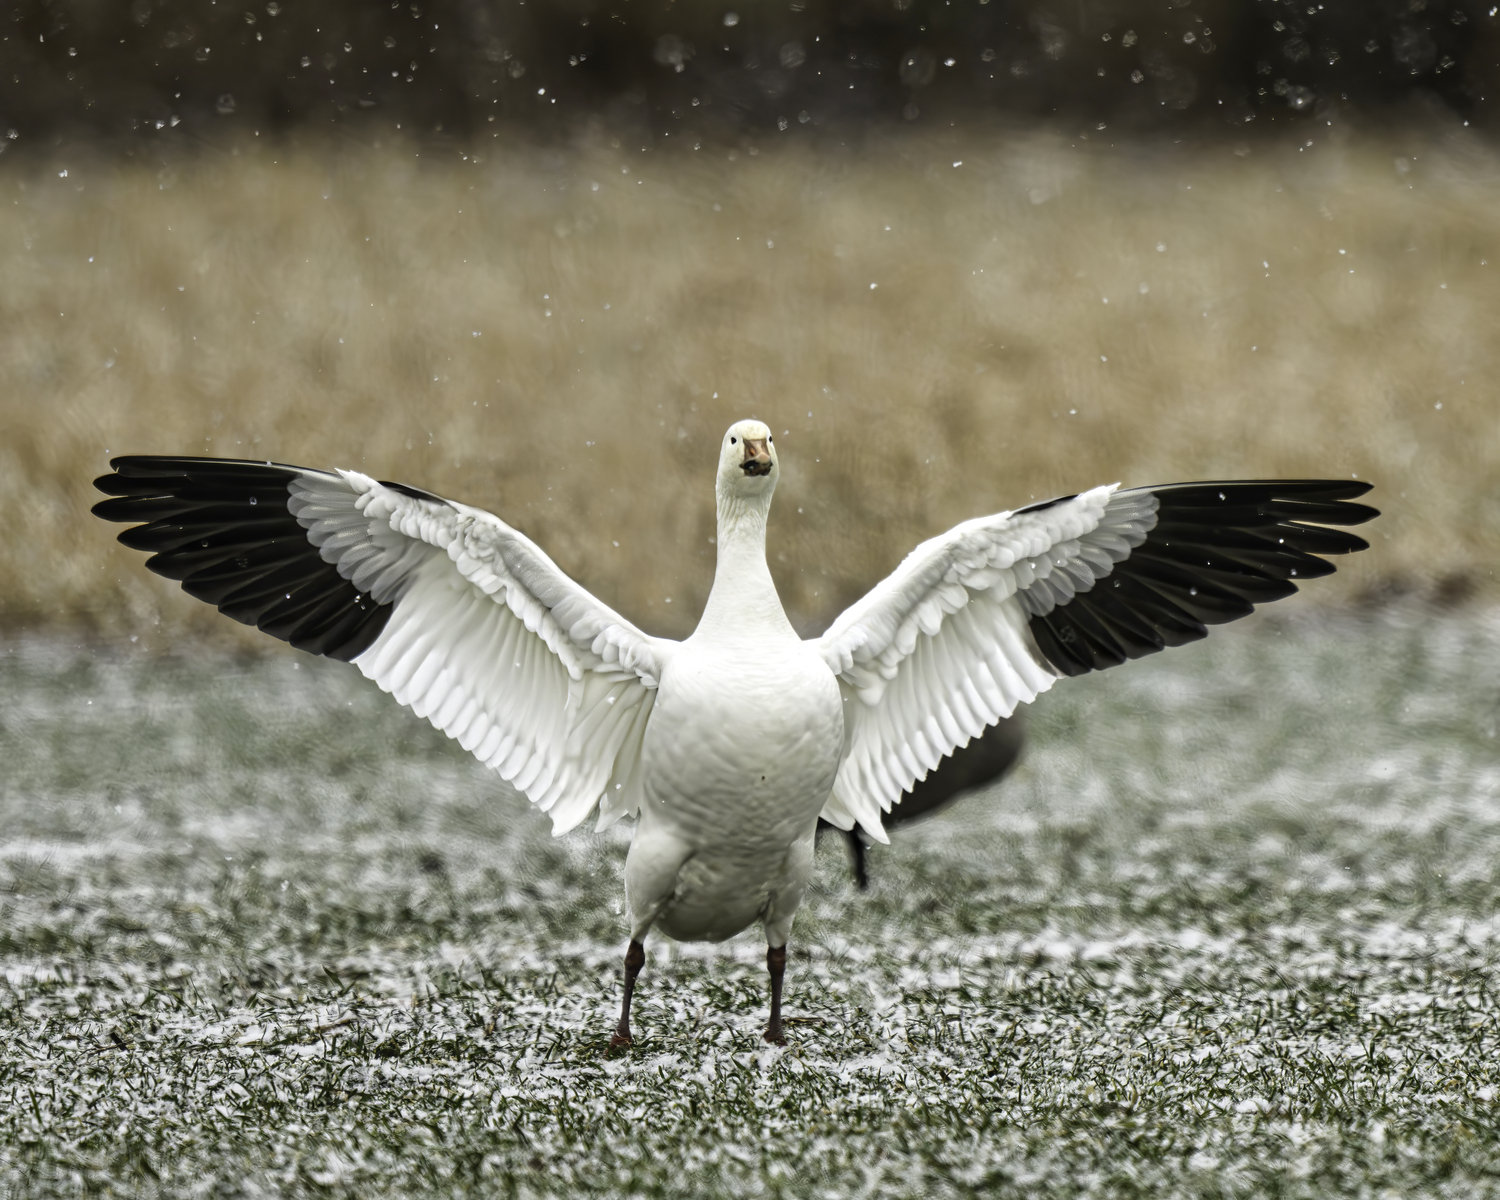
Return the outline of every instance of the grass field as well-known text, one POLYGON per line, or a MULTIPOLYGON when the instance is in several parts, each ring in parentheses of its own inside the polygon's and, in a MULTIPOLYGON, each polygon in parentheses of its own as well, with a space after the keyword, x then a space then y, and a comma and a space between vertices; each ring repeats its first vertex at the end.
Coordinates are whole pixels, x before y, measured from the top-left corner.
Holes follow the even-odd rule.
POLYGON ((865 144, 611 145, 605 137, 561 149, 499 143, 476 154, 430 146, 255 143, 147 165, 67 150, 42 159, 6 156, 0 187, 0 628, 79 626, 166 643, 184 628, 227 642, 232 627, 148 577, 86 510, 110 452, 201 453, 354 467, 491 507, 537 539, 569 572, 649 630, 679 637, 692 627, 711 578, 713 448, 731 420, 755 414, 774 424, 787 470, 773 518, 773 571, 798 628, 816 630, 922 540, 965 518, 1109 481, 1357 474, 1378 484, 1375 548, 1318 590, 1326 599, 1403 581, 1426 593, 1477 587, 1493 602, 1500 547, 1500 395, 1500 158, 1487 144, 1432 130, 1379 136, 1314 124, 1293 142, 1113 145, 1003 129, 869 138, 865 144))
POLYGON ((604 1052, 618 997, 624 831, 551 840, 544 820, 441 737, 336 663, 28 637, 3 644, 0 671, 0 1195, 441 1196, 1469 1196, 1500 1195, 1500 618, 1487 606, 1439 615, 1415 605, 1336 615, 1293 601, 1191 647, 1058 687, 1032 708, 1032 749, 1011 781, 873 852, 874 890, 856 893, 836 841, 821 847, 818 885, 793 932, 787 1049, 765 1047, 763 948, 749 935, 718 948, 654 946, 637 999, 637 1048, 611 1060, 604 1052))

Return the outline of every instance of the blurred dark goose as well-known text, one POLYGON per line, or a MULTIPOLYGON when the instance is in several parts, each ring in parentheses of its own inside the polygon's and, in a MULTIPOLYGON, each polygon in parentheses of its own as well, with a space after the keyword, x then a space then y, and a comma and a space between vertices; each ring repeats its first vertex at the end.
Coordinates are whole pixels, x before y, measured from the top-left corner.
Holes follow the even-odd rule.
POLYGON ((1327 526, 1360 524, 1378 513, 1351 501, 1370 487, 1355 481, 1212 482, 1125 489, 1114 485, 966 522, 920 546, 817 639, 799 639, 784 613, 765 561, 766 520, 780 465, 769 428, 744 420, 725 433, 717 466, 718 559, 713 587, 696 631, 682 643, 646 635, 571 580, 533 542, 489 512, 357 473, 243 461, 143 456, 119 457, 96 485, 111 497, 93 509, 101 518, 134 524, 119 540, 153 555, 146 565, 232 617, 312 653, 345 660, 476 755, 568 831, 597 809, 599 828, 632 814, 637 819, 624 873, 631 920, 622 1012, 612 1045, 628 1044, 630 1002, 650 929, 681 940, 721 941, 758 922, 767 938, 772 1003, 765 1039, 782 1042, 781 991, 789 930, 811 875, 817 819, 886 842, 881 817, 945 758, 1056 682, 1185 643, 1334 569, 1319 556, 1366 548, 1360 537, 1327 526))
MULTIPOLYGON (((882 827, 888 833, 893 829, 934 815, 967 795, 998 783, 1016 765, 1025 741, 1023 722, 1018 712, 1002 718, 965 744, 958 746, 932 770, 905 789, 898 803, 882 815, 882 827)), ((841 831, 847 848, 856 885, 862 890, 869 887, 867 846, 863 835, 857 827, 841 831)), ((820 818, 818 833, 835 828, 820 818)))

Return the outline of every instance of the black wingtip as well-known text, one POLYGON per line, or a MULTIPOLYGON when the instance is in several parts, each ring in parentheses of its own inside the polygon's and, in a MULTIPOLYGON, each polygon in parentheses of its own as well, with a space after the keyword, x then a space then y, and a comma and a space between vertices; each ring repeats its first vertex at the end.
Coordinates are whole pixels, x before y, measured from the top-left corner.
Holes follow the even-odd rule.
POLYGON ((1350 553, 1369 548, 1368 541, 1338 527, 1362 524, 1380 515, 1375 507, 1353 502, 1373 490, 1369 480, 1288 480, 1205 481, 1129 489, 1129 493, 1150 495, 1156 502, 1156 522, 1143 541, 1094 584, 1043 614, 1033 612, 1028 623, 1039 650, 1061 675, 1079 675, 1205 636, 1209 625, 1225 623, 1252 613, 1255 606, 1294 594, 1299 583, 1334 573, 1334 565, 1317 556, 1350 553))
POLYGON ((1367 480, 1284 480, 1208 481, 1130 489, 1135 492, 1148 492, 1156 498, 1162 514, 1184 510, 1200 510, 1202 519, 1209 520, 1214 512, 1222 513, 1225 525, 1243 525, 1251 510, 1263 517, 1277 512, 1291 519, 1325 525, 1344 526, 1362 524, 1380 515, 1379 509, 1350 501, 1369 493, 1374 485, 1367 480))
POLYGON ((1189 503, 1240 503, 1257 500, 1317 500, 1328 501, 1351 500, 1366 494, 1374 488, 1373 482, 1361 480, 1297 479, 1261 479, 1253 480, 1197 481, 1129 489, 1150 492, 1159 496, 1170 495, 1189 503))
POLYGON ((321 474, 286 464, 257 460, 175 456, 123 455, 110 460, 115 472, 95 479, 94 486, 108 497, 90 508, 98 518, 129 525, 117 537, 124 545, 152 554, 145 566, 155 573, 180 582, 187 593, 216 606, 223 614, 310 652, 347 660, 365 651, 382 632, 393 608, 357 591, 321 554, 289 507, 292 481, 321 474))
POLYGON ((447 505, 449 502, 443 498, 427 491, 405 484, 381 480, 381 485, 408 497, 415 499, 447 505))

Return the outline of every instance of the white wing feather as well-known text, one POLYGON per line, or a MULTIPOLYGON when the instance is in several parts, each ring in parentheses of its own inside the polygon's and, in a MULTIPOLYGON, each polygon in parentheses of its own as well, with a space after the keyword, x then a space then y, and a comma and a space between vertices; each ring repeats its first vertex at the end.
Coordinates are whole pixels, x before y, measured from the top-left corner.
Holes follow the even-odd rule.
POLYGON ((1154 526, 1157 503, 1149 493, 1117 493, 1111 484, 1038 509, 974 519, 918 546, 889 577, 839 617, 815 645, 839 680, 845 696, 845 748, 834 790, 821 816, 843 829, 858 824, 879 841, 886 841, 880 817, 946 756, 1051 686, 1058 674, 1039 651, 1027 625, 1031 614, 1046 614, 1107 575, 1154 526))
POLYGON ((676 643, 645 635, 566 576, 534 543, 488 512, 449 501, 413 496, 355 472, 305 472, 291 486, 290 508, 324 558, 359 589, 394 607, 382 634, 354 662, 365 675, 477 756, 552 817, 555 835, 576 827, 599 801, 601 828, 637 808, 640 748, 666 655, 676 643))

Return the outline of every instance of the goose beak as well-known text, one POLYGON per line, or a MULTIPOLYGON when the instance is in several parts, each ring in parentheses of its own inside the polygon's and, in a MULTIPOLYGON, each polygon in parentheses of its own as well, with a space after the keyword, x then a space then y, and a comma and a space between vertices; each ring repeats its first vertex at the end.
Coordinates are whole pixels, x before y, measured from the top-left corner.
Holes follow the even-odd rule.
POLYGON ((754 439, 746 438, 743 443, 744 449, 743 471, 749 476, 761 476, 768 475, 772 468, 772 461, 768 451, 766 439, 754 439))

